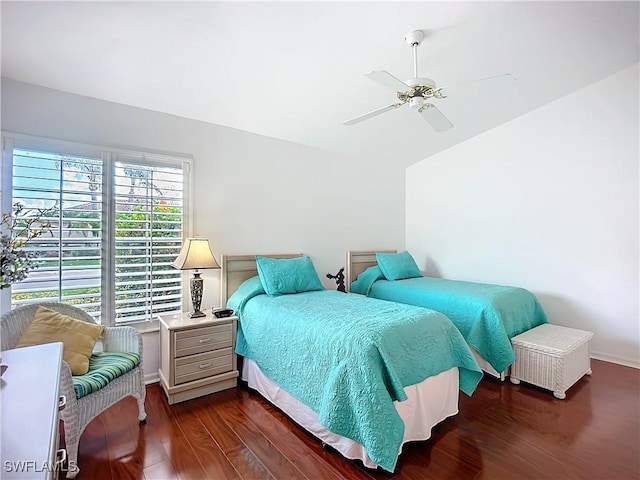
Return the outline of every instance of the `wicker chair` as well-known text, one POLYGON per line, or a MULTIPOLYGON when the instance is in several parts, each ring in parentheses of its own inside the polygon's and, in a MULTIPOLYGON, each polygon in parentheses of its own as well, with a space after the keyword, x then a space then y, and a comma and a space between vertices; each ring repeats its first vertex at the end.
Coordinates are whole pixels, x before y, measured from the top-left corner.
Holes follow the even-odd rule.
MULTIPOLYGON (((87 425, 99 414, 120 400, 130 395, 137 399, 139 413, 138 420, 143 422, 146 417, 144 402, 146 394, 142 362, 143 347, 141 335, 133 327, 107 327, 96 345, 102 344, 103 352, 132 352, 140 355, 140 364, 129 372, 116 378, 97 391, 76 399, 70 367, 64 361, 61 373, 60 394, 66 396, 66 407, 59 413, 64 424, 65 440, 69 463, 67 478, 73 478, 80 472, 77 464, 79 439, 87 425)), ((40 303, 19 307, 3 315, 0 319, 0 344, 2 350, 12 349, 34 316, 39 305, 77 319, 96 324, 95 320, 86 312, 74 306, 58 303, 40 303)))

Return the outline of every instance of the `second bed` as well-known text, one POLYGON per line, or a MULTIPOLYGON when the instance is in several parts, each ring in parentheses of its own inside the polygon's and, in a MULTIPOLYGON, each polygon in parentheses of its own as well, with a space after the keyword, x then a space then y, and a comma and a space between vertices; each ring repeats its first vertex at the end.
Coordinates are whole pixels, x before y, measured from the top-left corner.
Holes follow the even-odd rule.
POLYGON ((347 251, 347 285, 350 291, 378 299, 425 307, 445 314, 459 329, 467 342, 473 349, 479 363, 484 371, 503 380, 515 358, 510 338, 548 321, 543 308, 534 295, 524 288, 453 280, 424 276, 418 269, 412 257, 406 251, 398 254, 391 250, 381 251, 347 251), (379 266, 379 259, 389 264, 379 266))

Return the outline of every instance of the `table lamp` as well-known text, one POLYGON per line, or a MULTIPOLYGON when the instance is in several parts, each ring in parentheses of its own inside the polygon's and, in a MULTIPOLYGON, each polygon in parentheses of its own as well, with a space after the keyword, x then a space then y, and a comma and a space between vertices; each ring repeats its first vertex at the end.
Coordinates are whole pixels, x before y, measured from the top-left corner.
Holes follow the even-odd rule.
POLYGON ((199 269, 221 269, 212 253, 208 240, 203 238, 187 238, 179 255, 171 265, 174 268, 182 270, 195 270, 193 276, 190 280, 190 292, 193 310, 189 315, 190 318, 204 317, 205 313, 200 310, 201 306, 203 290, 203 280, 200 276, 199 269))

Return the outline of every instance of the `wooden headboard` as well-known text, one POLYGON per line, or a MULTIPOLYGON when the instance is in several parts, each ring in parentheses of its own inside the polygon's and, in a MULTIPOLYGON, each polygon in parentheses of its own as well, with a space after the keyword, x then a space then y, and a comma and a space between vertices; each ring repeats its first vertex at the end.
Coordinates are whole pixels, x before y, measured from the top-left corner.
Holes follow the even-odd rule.
MULTIPOLYGON (((255 259, 256 255, 221 255, 222 268, 221 279, 221 291, 220 300, 221 304, 226 306, 226 303, 230 296, 235 292, 242 282, 258 274, 255 259)), ((259 255, 274 258, 293 258, 302 256, 301 252, 292 254, 279 254, 259 255)))
POLYGON ((377 252, 384 253, 396 253, 396 250, 376 250, 372 251, 347 251, 346 270, 346 287, 347 291, 350 291, 350 285, 358 276, 361 273, 369 267, 377 265, 376 254, 377 252))

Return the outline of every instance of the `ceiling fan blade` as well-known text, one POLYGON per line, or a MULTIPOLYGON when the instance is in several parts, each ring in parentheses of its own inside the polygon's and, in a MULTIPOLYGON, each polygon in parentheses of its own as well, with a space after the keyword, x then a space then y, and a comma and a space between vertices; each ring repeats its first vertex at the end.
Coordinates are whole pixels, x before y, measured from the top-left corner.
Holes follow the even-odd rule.
POLYGON ((433 104, 425 104, 419 111, 423 117, 431 126, 436 132, 442 132, 447 130, 453 127, 452 123, 444 116, 440 110, 436 108, 433 104))
POLYGON ((402 92, 407 91, 412 89, 409 86, 399 79, 389 73, 385 71, 372 71, 365 74, 365 76, 384 86, 393 90, 397 92, 402 92))
POLYGON ((434 96, 437 98, 446 98, 448 95, 450 90, 464 89, 468 87, 481 87, 482 84, 491 84, 491 86, 499 87, 504 86, 511 86, 515 85, 516 77, 509 73, 506 74, 496 75, 459 83, 438 88, 434 92, 434 96))
POLYGON ((406 102, 400 102, 398 103, 392 104, 372 111, 351 119, 344 122, 343 121, 343 125, 352 125, 368 119, 381 114, 388 111, 399 107, 406 102))

